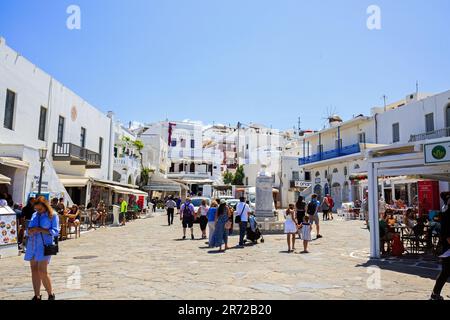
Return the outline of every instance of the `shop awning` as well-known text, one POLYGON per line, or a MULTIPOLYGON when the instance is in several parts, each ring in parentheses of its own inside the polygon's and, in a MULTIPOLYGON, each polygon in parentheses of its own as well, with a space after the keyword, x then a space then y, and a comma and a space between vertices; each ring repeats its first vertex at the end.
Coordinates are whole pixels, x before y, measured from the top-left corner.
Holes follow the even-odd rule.
POLYGON ((59 178, 62 184, 66 187, 85 187, 90 179, 87 177, 72 176, 60 175, 59 178))
POLYGON ((182 183, 158 176, 157 177, 156 175, 151 177, 149 181, 147 186, 144 186, 144 190, 152 191, 167 192, 179 192, 184 189, 184 190, 188 190, 189 188, 185 185, 182 183))
POLYGON ((29 163, 26 161, 21 160, 16 158, 10 157, 0 157, 0 164, 7 166, 25 170, 29 168, 29 163))
POLYGON ((128 195, 143 196, 147 196, 149 195, 145 192, 140 190, 128 188, 123 187, 114 185, 110 185, 110 188, 115 192, 121 194, 128 195))
POLYGON ((9 185, 11 181, 12 180, 8 177, 0 174, 0 184, 7 184, 9 185))

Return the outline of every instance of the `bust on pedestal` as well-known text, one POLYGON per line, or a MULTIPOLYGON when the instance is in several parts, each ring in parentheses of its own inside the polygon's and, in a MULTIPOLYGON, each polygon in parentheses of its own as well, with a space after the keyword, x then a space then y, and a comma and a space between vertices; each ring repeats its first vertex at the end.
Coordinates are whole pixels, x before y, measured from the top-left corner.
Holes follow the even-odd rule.
POLYGON ((273 178, 271 173, 266 171, 266 167, 262 165, 262 168, 258 175, 256 179, 256 205, 255 212, 256 218, 260 221, 267 221, 267 219, 275 221, 273 210, 273 178))

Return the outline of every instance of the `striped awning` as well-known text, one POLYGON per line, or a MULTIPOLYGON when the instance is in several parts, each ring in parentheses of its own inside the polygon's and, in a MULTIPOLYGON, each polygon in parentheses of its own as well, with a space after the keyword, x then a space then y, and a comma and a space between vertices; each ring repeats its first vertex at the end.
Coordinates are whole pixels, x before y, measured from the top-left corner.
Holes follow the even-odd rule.
POLYGON ((8 177, 0 174, 0 184, 7 184, 9 185, 11 181, 12 180, 8 177))
POLYGON ((21 160, 16 158, 10 157, 0 157, 0 164, 7 166, 12 167, 19 169, 23 169, 25 170, 29 168, 29 163, 26 161, 21 160))

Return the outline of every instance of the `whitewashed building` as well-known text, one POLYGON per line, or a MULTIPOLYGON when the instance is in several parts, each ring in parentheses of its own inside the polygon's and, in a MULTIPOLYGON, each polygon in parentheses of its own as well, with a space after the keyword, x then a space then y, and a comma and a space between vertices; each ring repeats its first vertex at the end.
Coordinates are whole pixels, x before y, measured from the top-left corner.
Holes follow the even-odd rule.
POLYGON ((46 156, 42 184, 42 192, 49 197, 63 197, 70 203, 87 204, 91 199, 111 201, 113 193, 136 194, 141 192, 124 188, 113 182, 113 169, 114 161, 113 154, 114 140, 113 119, 100 111, 15 51, 6 45, 5 40, 0 38, 0 175, 10 180, 0 184, 0 188, 12 194, 13 200, 18 203, 24 203, 29 195, 37 192, 40 169, 39 154, 38 150, 45 148, 49 151, 46 156))

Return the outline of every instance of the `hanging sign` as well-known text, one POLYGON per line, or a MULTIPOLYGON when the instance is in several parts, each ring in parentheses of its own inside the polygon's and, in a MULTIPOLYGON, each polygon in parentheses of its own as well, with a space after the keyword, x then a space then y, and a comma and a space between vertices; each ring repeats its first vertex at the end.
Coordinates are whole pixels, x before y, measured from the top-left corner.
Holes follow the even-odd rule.
POLYGON ((450 163, 450 141, 446 141, 446 142, 427 144, 424 145, 424 154, 425 164, 448 163, 450 163))

